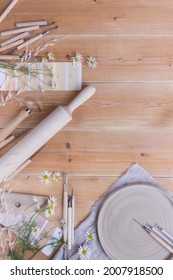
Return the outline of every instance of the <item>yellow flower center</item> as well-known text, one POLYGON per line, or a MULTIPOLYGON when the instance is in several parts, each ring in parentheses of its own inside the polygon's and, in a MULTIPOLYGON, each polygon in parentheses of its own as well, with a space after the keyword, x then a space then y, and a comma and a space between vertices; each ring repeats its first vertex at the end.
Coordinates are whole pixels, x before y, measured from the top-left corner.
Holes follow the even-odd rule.
POLYGON ((78 62, 78 58, 76 56, 75 58, 75 62, 78 62))
POLYGON ((34 228, 33 231, 35 234, 37 232, 37 228, 34 228))
POLYGON ((88 239, 92 240, 93 239, 93 235, 91 234, 89 234, 88 237, 88 239))
POLYGON ((82 252, 83 255, 86 255, 87 254, 87 250, 83 249, 82 252))
POLYGON ((48 175, 44 175, 43 178, 45 180, 49 179, 48 178, 48 175))

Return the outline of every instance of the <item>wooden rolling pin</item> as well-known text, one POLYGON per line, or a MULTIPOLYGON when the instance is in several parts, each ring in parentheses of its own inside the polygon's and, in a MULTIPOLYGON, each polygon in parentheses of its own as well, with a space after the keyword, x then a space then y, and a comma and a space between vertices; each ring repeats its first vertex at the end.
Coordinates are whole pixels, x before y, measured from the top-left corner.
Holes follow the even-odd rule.
POLYGON ((5 128, 3 128, 0 132, 0 142, 4 141, 12 132, 22 121, 28 117, 31 111, 30 109, 26 108, 24 109, 14 118, 7 124, 5 128))
POLYGON ((0 159, 0 182, 7 180, 9 176, 25 162, 36 152, 48 141, 59 131, 67 124, 72 120, 72 115, 73 111, 81 105, 91 97, 95 93, 96 89, 91 86, 87 86, 89 87, 84 88, 80 93, 69 105, 64 107, 60 106, 57 108, 48 116, 37 126, 30 132, 10 150, 0 159))

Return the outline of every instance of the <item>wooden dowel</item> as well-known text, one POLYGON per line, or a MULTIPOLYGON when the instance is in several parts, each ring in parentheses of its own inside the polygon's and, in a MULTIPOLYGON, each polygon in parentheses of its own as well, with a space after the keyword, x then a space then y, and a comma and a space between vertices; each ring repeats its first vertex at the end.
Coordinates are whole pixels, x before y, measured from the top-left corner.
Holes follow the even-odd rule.
POLYGON ((0 60, 16 60, 20 59, 20 56, 18 55, 0 55, 0 60))
POLYGON ((20 39, 20 40, 14 42, 8 45, 1 47, 0 48, 0 52, 4 51, 15 46, 20 45, 24 43, 24 39, 20 39))
POLYGON ((33 26, 29 27, 26 27, 14 29, 6 31, 1 32, 0 35, 2 36, 6 36, 15 34, 24 32, 29 31, 31 31, 39 29, 39 26, 33 26))
POLYGON ((4 11, 1 15, 0 18, 0 24, 8 14, 16 4, 19 0, 13 0, 4 11))
POLYGON ((24 22, 16 23, 16 27, 20 27, 35 26, 37 25, 42 26, 46 26, 48 24, 47 21, 36 21, 34 22, 24 22))
POLYGON ((18 40, 26 37, 29 36, 29 32, 25 32, 23 33, 22 33, 12 38, 0 43, 1 48, 2 47, 11 43, 18 40))

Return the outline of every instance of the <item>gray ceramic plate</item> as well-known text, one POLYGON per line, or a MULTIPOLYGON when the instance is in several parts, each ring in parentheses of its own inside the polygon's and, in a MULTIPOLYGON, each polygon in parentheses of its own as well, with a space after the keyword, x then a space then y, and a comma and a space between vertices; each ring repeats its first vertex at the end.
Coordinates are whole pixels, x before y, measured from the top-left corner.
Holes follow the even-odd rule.
POLYGON ((168 251, 159 244, 137 224, 132 220, 135 219, 144 224, 148 223, 154 226, 156 223, 166 229, 169 233, 173 235, 173 204, 171 199, 160 189, 147 184, 132 184, 117 190, 110 195, 105 201, 100 210, 98 220, 98 233, 101 244, 104 250, 111 259, 121 260, 126 259, 131 260, 135 259, 137 260, 144 259, 148 260, 151 259, 156 260, 169 259, 173 256, 168 251))

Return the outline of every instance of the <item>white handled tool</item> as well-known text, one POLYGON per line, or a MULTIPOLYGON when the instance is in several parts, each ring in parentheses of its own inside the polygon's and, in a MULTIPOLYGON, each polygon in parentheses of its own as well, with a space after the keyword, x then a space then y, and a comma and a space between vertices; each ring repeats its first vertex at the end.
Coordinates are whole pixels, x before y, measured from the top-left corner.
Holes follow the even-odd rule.
POLYGON ((69 105, 64 107, 60 106, 56 109, 28 134, 10 150, 0 159, 0 182, 4 181, 8 177, 28 159, 36 152, 49 140, 59 131, 67 124, 72 120, 72 115, 73 111, 81 105, 91 97, 95 93, 96 89, 91 86, 87 86, 89 87, 84 88, 80 93, 69 105))

